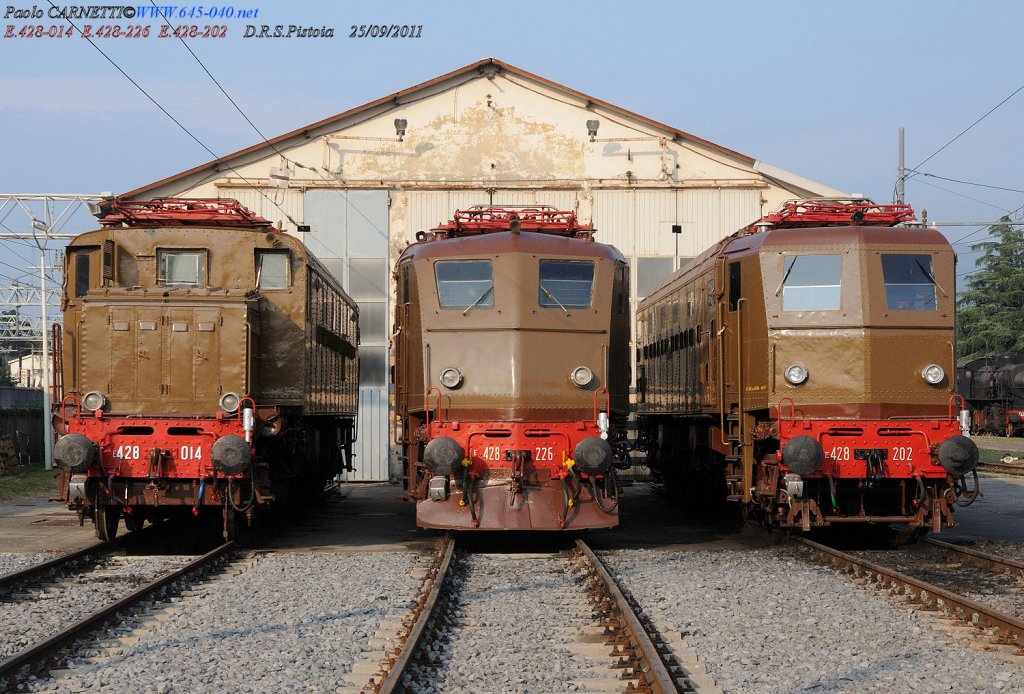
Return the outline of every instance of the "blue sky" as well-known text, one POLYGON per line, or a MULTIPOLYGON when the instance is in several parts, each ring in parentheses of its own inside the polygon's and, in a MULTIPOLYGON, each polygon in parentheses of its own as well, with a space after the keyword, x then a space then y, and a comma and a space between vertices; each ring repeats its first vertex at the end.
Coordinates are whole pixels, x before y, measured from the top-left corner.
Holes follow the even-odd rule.
MULTIPOLYGON (((655 2, 388 2, 376 9, 369 3, 243 0, 215 6, 260 9, 256 23, 334 27, 334 39, 255 40, 241 38, 246 20, 191 21, 227 25, 227 39, 191 39, 188 43, 268 138, 491 56, 806 177, 889 202, 895 178, 898 126, 907 128, 907 164, 915 166, 1024 83, 1019 29, 1024 23, 1024 2, 655 2), (420 39, 349 39, 350 26, 361 24, 411 24, 423 26, 420 39)), ((0 39, 0 130, 3 134, 0 192, 122 192, 210 160, 210 155, 166 118, 87 42, 77 38, 0 39)), ((96 40, 108 55, 219 156, 260 141, 177 40, 152 38, 96 40)), ((920 169, 932 175, 1024 191, 1024 95, 1022 91, 920 169)), ((1024 192, 1001 191, 919 176, 907 183, 907 200, 934 220, 990 220, 1024 205, 1024 192)), ((954 242, 975 228, 943 228, 954 242)), ((1 7, 32 8, 32 2, 5 0, 1 7)), ((19 30, 27 22, 0 18, 0 33, 11 23, 19 30)), ((965 244, 959 246, 965 267, 974 261, 965 244)), ((0 249, 8 263, 17 248, 0 249)), ((67 23, 43 18, 43 26, 67 23)))

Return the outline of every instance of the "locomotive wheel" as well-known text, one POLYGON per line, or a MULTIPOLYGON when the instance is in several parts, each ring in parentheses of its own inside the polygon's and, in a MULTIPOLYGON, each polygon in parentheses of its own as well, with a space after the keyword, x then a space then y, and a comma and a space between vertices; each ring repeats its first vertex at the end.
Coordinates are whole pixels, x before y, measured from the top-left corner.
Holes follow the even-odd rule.
POLYGON ((101 504, 96 506, 95 513, 95 526, 97 538, 103 541, 111 541, 115 539, 118 529, 121 513, 120 506, 114 505, 101 504))

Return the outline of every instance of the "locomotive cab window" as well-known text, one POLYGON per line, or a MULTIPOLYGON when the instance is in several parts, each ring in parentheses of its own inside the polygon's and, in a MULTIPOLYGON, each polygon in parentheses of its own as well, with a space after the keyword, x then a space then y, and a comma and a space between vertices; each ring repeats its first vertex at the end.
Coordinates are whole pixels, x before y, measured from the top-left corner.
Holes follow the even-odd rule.
POLYGON ((256 250, 256 286, 260 289, 287 289, 289 285, 289 277, 290 253, 286 251, 256 250))
POLYGON ((158 249, 157 253, 158 267, 158 284, 167 287, 197 288, 206 286, 207 268, 207 252, 203 250, 166 250, 158 249))
POLYGON ((798 256, 786 256, 784 260, 784 274, 780 286, 784 311, 802 311, 835 310, 840 309, 842 259, 840 255, 800 255, 798 256))
POLYGON ((932 271, 932 259, 931 255, 907 254, 883 254, 881 258, 888 310, 937 310, 936 284, 932 271))
POLYGON ((491 260, 454 260, 452 261, 440 261, 435 264, 435 272, 440 306, 445 309, 491 308, 494 303, 492 264, 491 260))
POLYGON ((538 303, 542 307, 567 308, 589 308, 592 300, 595 266, 593 262, 580 261, 547 260, 541 259, 539 265, 538 303))

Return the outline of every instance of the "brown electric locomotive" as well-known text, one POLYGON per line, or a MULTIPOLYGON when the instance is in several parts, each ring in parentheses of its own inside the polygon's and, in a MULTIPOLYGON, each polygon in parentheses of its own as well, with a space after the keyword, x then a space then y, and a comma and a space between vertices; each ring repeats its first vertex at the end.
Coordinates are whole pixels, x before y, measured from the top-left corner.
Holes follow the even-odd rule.
POLYGON ((358 308, 336 281, 297 239, 281 232, 234 201, 221 199, 167 199, 152 201, 107 201, 99 212, 102 229, 78 236, 67 248, 63 297, 64 329, 59 351, 63 395, 55 407, 56 429, 61 435, 54 448, 54 461, 62 470, 62 497, 81 518, 93 517, 99 538, 112 539, 122 516, 130 531, 148 520, 197 516, 232 537, 241 518, 251 521, 257 508, 318 493, 349 461, 358 397, 358 308))
POLYGON ((406 248, 396 266, 397 297, 394 377, 397 412, 409 494, 416 502, 418 526, 453 529, 538 530, 610 527, 618 523, 615 465, 624 459, 625 423, 628 413, 630 315, 628 266, 615 248, 594 241, 592 230, 578 225, 575 214, 547 208, 476 207, 457 212, 453 221, 428 233, 420 232, 415 243, 406 248))
POLYGON ((915 219, 909 206, 849 200, 795 202, 717 244, 661 285, 639 308, 637 344, 640 438, 650 466, 674 486, 698 495, 737 502, 769 524, 803 529, 850 522, 904 522, 914 531, 953 525, 952 508, 976 497, 978 449, 964 434, 963 400, 954 393, 955 257, 949 242, 934 229, 894 226, 915 219))

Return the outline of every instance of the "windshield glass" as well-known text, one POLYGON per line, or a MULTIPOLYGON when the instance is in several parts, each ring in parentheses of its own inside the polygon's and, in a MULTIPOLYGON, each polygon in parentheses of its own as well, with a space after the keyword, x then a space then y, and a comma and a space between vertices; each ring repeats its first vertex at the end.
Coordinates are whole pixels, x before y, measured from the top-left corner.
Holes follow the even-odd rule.
POLYGON ((453 261, 440 261, 435 264, 435 271, 440 307, 447 309, 463 309, 492 307, 494 302, 492 272, 492 262, 488 260, 457 260, 453 261))
POLYGON ((538 300, 540 307, 583 308, 591 307, 595 266, 593 262, 580 261, 542 260, 540 262, 538 300))
POLYGON ((932 259, 930 255, 905 254, 882 254, 883 275, 885 284, 887 304, 890 310, 937 310, 937 301, 934 277, 932 271, 932 259))
POLYGON ((803 255, 784 257, 784 276, 781 286, 784 311, 838 310, 840 306, 841 276, 842 263, 840 255, 803 255))

